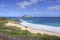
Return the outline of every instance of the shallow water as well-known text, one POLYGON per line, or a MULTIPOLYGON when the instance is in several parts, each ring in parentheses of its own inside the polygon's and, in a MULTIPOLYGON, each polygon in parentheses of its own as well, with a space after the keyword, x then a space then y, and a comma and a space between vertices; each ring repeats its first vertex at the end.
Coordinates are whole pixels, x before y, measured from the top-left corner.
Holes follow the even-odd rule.
POLYGON ((39 24, 35 24, 24 21, 21 23, 19 24, 21 24, 28 27, 35 29, 42 30, 49 31, 57 33, 60 33, 60 27, 52 26, 45 25, 39 24))

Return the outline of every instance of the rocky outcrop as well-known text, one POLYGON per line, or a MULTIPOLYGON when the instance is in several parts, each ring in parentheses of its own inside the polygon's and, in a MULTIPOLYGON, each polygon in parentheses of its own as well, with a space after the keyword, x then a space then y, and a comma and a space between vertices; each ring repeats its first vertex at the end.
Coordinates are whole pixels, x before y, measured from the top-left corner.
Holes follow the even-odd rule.
POLYGON ((22 18, 29 18, 31 16, 25 15, 23 15, 22 18))

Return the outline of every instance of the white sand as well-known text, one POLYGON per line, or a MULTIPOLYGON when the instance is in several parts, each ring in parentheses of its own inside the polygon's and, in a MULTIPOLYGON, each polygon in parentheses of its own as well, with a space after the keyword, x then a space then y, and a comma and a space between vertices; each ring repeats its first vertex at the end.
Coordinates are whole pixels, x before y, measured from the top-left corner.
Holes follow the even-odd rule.
POLYGON ((32 33, 38 33, 45 34, 43 33, 50 35, 60 36, 60 34, 47 31, 42 30, 38 30, 34 29, 27 27, 29 28, 25 28, 24 26, 12 23, 8 22, 10 23, 5 24, 9 26, 10 24, 10 26, 14 26, 21 27, 23 31, 24 30, 27 30, 31 32, 32 33))

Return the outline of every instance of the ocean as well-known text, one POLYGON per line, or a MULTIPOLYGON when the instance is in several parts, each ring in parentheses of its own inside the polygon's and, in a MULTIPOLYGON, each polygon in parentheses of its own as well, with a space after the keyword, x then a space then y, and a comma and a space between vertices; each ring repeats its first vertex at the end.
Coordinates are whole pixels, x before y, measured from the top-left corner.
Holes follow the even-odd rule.
POLYGON ((30 23, 37 24, 41 24, 45 25, 52 26, 60 27, 60 17, 35 17, 25 18, 13 17, 9 17, 10 19, 21 20, 19 19, 26 21, 30 23))
POLYGON ((22 18, 22 20, 32 23, 37 24, 41 24, 45 25, 52 26, 60 27, 60 17, 35 17, 31 18, 22 18))
POLYGON ((43 30, 49 31, 57 33, 60 33, 59 29, 60 31, 60 17, 36 17, 24 18, 14 17, 10 17, 9 19, 22 20, 23 22, 21 24, 29 27, 34 29, 43 30))

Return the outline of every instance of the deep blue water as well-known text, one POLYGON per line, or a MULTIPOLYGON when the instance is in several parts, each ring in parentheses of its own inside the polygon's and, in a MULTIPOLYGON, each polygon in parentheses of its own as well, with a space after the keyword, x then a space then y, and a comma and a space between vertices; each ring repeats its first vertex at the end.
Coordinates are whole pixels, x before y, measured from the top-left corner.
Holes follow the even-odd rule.
POLYGON ((14 17, 10 17, 10 19, 14 19, 19 20, 21 19, 28 22, 36 24, 41 24, 45 25, 54 26, 60 27, 60 17, 37 17, 25 18, 14 17))

